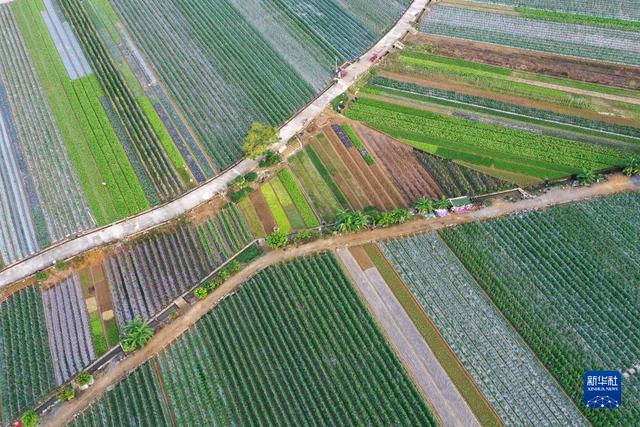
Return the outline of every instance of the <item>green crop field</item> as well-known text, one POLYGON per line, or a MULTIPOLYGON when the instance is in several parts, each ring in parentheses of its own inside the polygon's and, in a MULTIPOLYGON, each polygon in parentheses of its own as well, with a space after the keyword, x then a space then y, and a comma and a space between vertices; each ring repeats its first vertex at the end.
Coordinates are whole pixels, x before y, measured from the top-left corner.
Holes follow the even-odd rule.
POLYGON ((444 230, 440 234, 496 304, 577 404, 582 409, 583 375, 588 370, 618 370, 623 372, 623 405, 617 410, 583 410, 594 425, 633 425, 640 410, 640 377, 630 371, 638 362, 640 351, 638 300, 640 288, 640 193, 623 193, 605 198, 487 222, 470 224, 444 230))
POLYGON ((448 158, 482 166, 521 174, 540 179, 550 179, 563 177, 579 171, 583 168, 599 170, 618 166, 624 163, 625 156, 617 150, 500 126, 495 124, 483 123, 376 100, 363 98, 351 106, 346 112, 347 116, 380 130, 417 148, 448 158))
POLYGON ((332 255, 322 254, 270 267, 249 280, 236 294, 228 298, 152 361, 135 371, 80 416, 72 425, 85 426, 111 425, 116 420, 136 424, 153 420, 154 425, 278 424, 283 425, 376 425, 428 426, 437 425, 426 404, 332 255), (157 363, 159 370, 150 368, 157 363))

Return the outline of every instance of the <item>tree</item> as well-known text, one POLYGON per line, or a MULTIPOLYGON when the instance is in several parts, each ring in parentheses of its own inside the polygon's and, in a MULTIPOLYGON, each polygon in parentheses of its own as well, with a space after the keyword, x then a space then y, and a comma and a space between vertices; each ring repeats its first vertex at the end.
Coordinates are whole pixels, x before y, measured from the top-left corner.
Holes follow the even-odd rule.
POLYGON ((640 175, 640 158, 634 157, 628 161, 623 170, 623 173, 627 176, 640 175))
POLYGON ((272 150, 267 150, 265 154, 263 159, 259 162, 259 166, 263 168, 269 167, 279 163, 281 161, 281 157, 280 154, 272 150))
POLYGON ((90 373, 86 371, 82 371, 76 376, 75 381, 78 386, 83 386, 89 384, 93 382, 93 377, 90 373))
POLYGON ((424 197, 417 200, 416 201, 414 205, 414 209, 421 215, 432 212, 434 209, 434 200, 432 199, 426 198, 424 197))
POLYGON ((72 387, 68 386, 64 386, 58 393, 58 399, 62 401, 69 401, 75 398, 75 391, 72 387))
POLYGON ((244 139, 243 151, 248 156, 253 159, 263 156, 268 148, 273 145, 278 141, 278 133, 276 129, 260 122, 253 122, 244 139))
POLYGON ((363 212, 358 211, 346 210, 338 213, 337 218, 338 226, 337 228, 339 232, 353 232, 361 230, 369 226, 371 222, 371 217, 363 212))
POLYGON ((289 242, 288 235, 284 232, 280 231, 276 231, 267 236, 266 241, 269 246, 274 249, 281 249, 287 246, 289 242))
POLYGON ((38 413, 33 409, 31 409, 22 414, 22 415, 20 419, 24 427, 35 427, 39 420, 39 416, 38 413))
POLYGON ((153 328, 139 316, 137 316, 124 326, 124 331, 121 341, 124 352, 129 352, 134 351, 139 348, 144 347, 153 336, 154 332, 153 328))

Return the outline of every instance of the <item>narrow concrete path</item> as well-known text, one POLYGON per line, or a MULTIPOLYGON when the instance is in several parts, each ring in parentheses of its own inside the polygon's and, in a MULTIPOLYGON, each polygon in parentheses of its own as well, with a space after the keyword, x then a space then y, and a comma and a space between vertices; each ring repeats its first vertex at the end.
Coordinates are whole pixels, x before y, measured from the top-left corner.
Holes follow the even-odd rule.
MULTIPOLYGON (((121 240, 173 219, 200 205, 226 189, 228 184, 238 176, 243 175, 256 168, 257 162, 246 158, 231 169, 176 200, 136 216, 88 233, 74 239, 57 244, 0 272, 0 287, 6 286, 50 266, 57 261, 66 259, 96 247, 121 240)), ((338 96, 343 93, 374 65, 369 59, 374 52, 381 56, 392 48, 395 42, 403 38, 431 0, 415 0, 395 26, 369 51, 362 55, 359 60, 348 67, 346 77, 342 78, 286 123, 280 130, 280 143, 275 147, 280 151, 284 150, 286 143, 321 113, 338 96)))
POLYGON ((428 345, 386 283, 378 270, 374 267, 363 271, 349 250, 345 248, 338 248, 336 251, 340 259, 390 341, 409 372, 443 425, 447 427, 471 427, 480 425, 470 408, 438 361, 428 345))

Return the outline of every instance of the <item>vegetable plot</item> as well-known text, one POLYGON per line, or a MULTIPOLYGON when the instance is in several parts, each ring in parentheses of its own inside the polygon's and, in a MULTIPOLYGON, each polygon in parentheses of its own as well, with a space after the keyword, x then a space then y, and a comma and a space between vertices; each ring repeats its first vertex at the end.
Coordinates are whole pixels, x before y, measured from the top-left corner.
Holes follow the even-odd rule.
POLYGON ((42 292, 46 325, 49 335, 49 341, 56 380, 56 384, 60 385, 90 364, 96 357, 93 346, 88 315, 78 275, 74 275, 54 287, 42 292))
POLYGON ((259 273, 235 294, 227 298, 158 356, 135 371, 76 419, 74 426, 129 425, 245 425, 249 424, 308 425, 366 425, 435 426, 436 422, 424 401, 364 305, 343 274, 337 261, 328 253, 309 258, 301 259, 271 267, 259 273), (156 377, 153 367, 157 362, 162 378, 156 377))
POLYGON ((35 404, 45 395, 55 387, 55 381, 46 329, 41 295, 39 290, 35 287, 29 287, 15 294, 0 305, 0 338, 1 346, 0 365, 0 387, 2 398, 2 421, 6 426, 12 420, 16 419, 22 412, 35 404))
MULTIPOLYGON (((640 347, 638 308, 638 293, 640 289, 640 193, 624 193, 602 199, 525 214, 483 223, 475 223, 445 230, 440 233, 473 275, 577 404, 582 407, 582 375, 589 370, 619 370, 624 372, 637 364, 640 347)), ((594 425, 633 425, 640 410, 640 378, 637 374, 623 379, 624 401, 620 409, 608 411, 589 410, 585 412, 594 425)))
POLYGON ((502 14, 438 5, 427 15, 421 26, 421 31, 432 34, 504 45, 508 46, 614 62, 636 65, 640 65, 640 33, 581 25, 544 21, 502 14))
MULTIPOLYGON (((63 141, 41 87, 25 42, 10 5, 0 5, 0 83, 4 88, 5 95, 0 97, 1 115, 4 129, 2 139, 6 148, 9 137, 13 143, 13 157, 8 151, 2 154, 3 162, 11 161, 13 172, 6 171, 6 183, 10 174, 15 177, 15 167, 19 168, 23 177, 23 191, 28 191, 29 203, 33 205, 32 220, 38 242, 43 246, 77 232, 94 226, 86 201, 79 184, 78 178, 71 164, 63 141)), ((21 250, 15 249, 14 236, 1 245, 14 248, 2 250, 6 262, 12 262, 38 249, 33 241, 33 233, 28 231, 32 238, 27 237, 21 250)), ((17 204, 3 207, 4 211, 13 211, 13 221, 29 221, 23 202, 18 195, 17 204), (16 220, 19 213, 21 220, 16 220)), ((1 222, 5 230, 3 234, 10 233, 5 219, 1 222)), ((20 184, 16 182, 16 188, 9 191, 15 193, 20 191, 20 184)))
POLYGON ((464 269, 461 263, 436 234, 426 234, 404 239, 382 242, 381 248, 444 337, 481 390, 507 425, 587 425, 579 412, 533 354, 505 320, 500 313, 464 269))

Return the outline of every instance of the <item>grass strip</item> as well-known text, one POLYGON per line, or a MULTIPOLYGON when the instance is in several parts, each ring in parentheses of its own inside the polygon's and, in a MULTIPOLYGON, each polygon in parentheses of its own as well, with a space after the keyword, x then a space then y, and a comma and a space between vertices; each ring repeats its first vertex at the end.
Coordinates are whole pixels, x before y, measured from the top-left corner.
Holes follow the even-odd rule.
POLYGON ((367 254, 373 262, 385 281, 431 349, 440 364, 461 394, 482 426, 499 426, 503 425, 500 419, 475 384, 435 326, 424 312, 402 280, 375 244, 365 244, 364 248, 367 254))
POLYGON ((102 321, 99 312, 92 312, 90 315, 90 326, 94 348, 96 353, 97 357, 99 357, 105 353, 108 349, 106 338, 103 330, 102 321))
POLYGON ((534 9, 523 7, 516 7, 515 9, 522 17, 539 20, 571 24, 585 25, 604 28, 636 32, 640 32, 640 21, 633 21, 616 18, 568 13, 562 12, 534 9))

